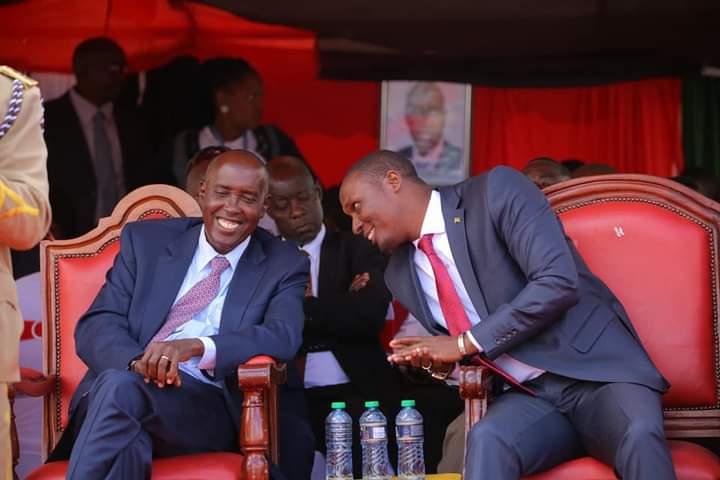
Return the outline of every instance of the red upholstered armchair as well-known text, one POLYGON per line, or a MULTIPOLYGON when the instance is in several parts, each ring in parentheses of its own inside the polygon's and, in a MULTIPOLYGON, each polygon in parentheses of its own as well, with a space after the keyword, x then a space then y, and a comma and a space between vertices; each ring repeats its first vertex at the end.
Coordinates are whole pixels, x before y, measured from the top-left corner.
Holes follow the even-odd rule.
MULTIPOLYGON (((607 175, 562 182, 544 191, 562 222, 566 231, 594 273, 600 277, 622 301, 650 356, 673 387, 664 397, 665 430, 668 438, 720 437, 720 340, 718 328, 720 274, 718 261, 720 238, 720 205, 672 181, 641 175, 607 175)), ((679 480, 707 480, 720 478, 720 459, 702 447, 685 441, 670 440, 671 452, 679 480)), ((487 394, 488 372, 481 367, 465 367, 461 373, 461 393, 466 401, 466 431, 482 418, 489 399, 487 394)), ((568 462, 545 472, 527 477, 534 480, 615 479, 612 469, 587 456, 568 462)))
MULTIPOLYGON (((67 240, 45 241, 41 244, 41 265, 45 306, 44 313, 44 375, 25 371, 23 381, 16 385, 17 390, 26 394, 46 396, 43 421, 44 429, 44 451, 46 455, 56 444, 66 424, 69 401, 87 368, 76 355, 73 334, 76 322, 89 306, 99 290, 119 248, 120 232, 123 225, 128 222, 152 218, 200 216, 199 207, 193 198, 178 188, 164 185, 152 185, 135 190, 121 200, 110 217, 102 219, 96 228, 79 238, 67 240)), ((285 365, 278 365, 269 357, 256 357, 238 368, 238 381, 244 397, 239 443, 244 454, 234 453, 212 453, 160 459, 153 463, 153 478, 165 480, 195 478, 268 480, 268 459, 277 460, 276 385, 285 381, 285 365)), ((67 462, 55 462, 44 465, 30 474, 29 479, 64 479, 67 462)))

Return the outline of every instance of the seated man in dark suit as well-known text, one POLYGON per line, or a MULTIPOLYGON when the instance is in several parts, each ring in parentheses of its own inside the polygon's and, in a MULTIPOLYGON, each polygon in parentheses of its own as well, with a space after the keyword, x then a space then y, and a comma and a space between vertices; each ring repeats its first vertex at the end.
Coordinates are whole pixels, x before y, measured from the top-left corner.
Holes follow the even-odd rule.
POLYGON ((78 45, 73 55, 73 70, 78 84, 58 99, 47 102, 45 113, 45 138, 48 150, 48 173, 50 185, 50 198, 53 211, 54 233, 57 238, 72 238, 85 233, 95 226, 98 219, 109 214, 119 199, 126 193, 140 186, 161 181, 159 168, 148 160, 148 144, 140 118, 135 111, 114 104, 121 92, 125 81, 126 58, 123 51, 112 39, 101 37, 87 40, 78 45))
POLYGON ((237 388, 236 366, 261 353, 282 360, 292 359, 301 345, 304 319, 302 301, 309 268, 308 261, 292 246, 256 228, 265 207, 268 176, 261 162, 251 152, 231 151, 212 161, 198 198, 204 218, 149 220, 127 224, 121 235, 121 249, 102 289, 75 329, 77 354, 90 368, 71 400, 71 425, 61 441, 74 441, 67 478, 150 479, 151 458, 210 451, 236 451, 242 398, 237 388))
POLYGON ((503 385, 484 418, 469 431, 465 467, 465 479, 512 479, 535 473, 586 453, 613 467, 620 478, 639 480, 675 479, 674 469, 664 435, 661 396, 670 386, 651 361, 621 303, 601 280, 594 276, 565 234, 560 222, 541 192, 522 174, 502 166, 458 184, 436 190, 419 179, 411 162, 394 152, 382 151, 370 154, 353 166, 343 181, 340 196, 344 211, 353 217, 353 231, 366 237, 391 255, 384 277, 392 292, 423 324, 432 337, 408 337, 392 341, 392 363, 417 365, 444 376, 456 362, 466 359, 495 371, 503 385))
MULTIPOLYGON (((387 259, 367 241, 348 232, 330 231, 323 225, 323 213, 321 205, 322 190, 302 160, 291 157, 276 157, 267 165, 270 176, 270 197, 268 213, 273 217, 284 239, 295 241, 311 259, 311 274, 305 298, 305 327, 299 364, 304 362, 304 379, 318 451, 325 451, 324 421, 332 401, 346 401, 350 413, 356 421, 364 409, 363 400, 379 400, 384 413, 391 422, 399 410, 401 398, 415 398, 421 411, 434 413, 426 416, 426 447, 429 471, 434 470, 439 459, 441 442, 447 424, 462 408, 457 390, 441 385, 411 385, 388 363, 379 339, 391 298, 382 278, 387 259)), ((359 430, 355 428, 355 471, 360 472, 359 430)), ((394 464, 396 446, 391 428, 390 457, 394 464)))

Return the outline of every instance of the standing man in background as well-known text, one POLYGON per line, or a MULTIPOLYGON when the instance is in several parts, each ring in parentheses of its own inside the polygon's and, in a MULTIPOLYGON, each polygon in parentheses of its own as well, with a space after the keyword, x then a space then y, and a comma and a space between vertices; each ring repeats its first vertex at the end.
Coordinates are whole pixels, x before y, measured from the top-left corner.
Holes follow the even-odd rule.
POLYGON ((62 96, 46 103, 45 138, 48 150, 48 170, 51 186, 50 196, 54 214, 53 232, 56 238, 72 238, 86 233, 97 224, 98 219, 109 215, 120 198, 137 187, 163 181, 153 162, 148 161, 149 145, 141 119, 135 109, 116 104, 126 81, 126 57, 121 47, 111 39, 104 37, 87 39, 78 45, 73 54, 73 69, 77 84, 62 96))
POLYGON ((43 238, 50 225, 50 211, 46 165, 47 153, 42 132, 43 113, 40 93, 36 82, 5 66, 0 66, 0 390, 0 479, 12 478, 12 466, 10 437, 10 412, 7 393, 8 383, 19 380, 19 342, 22 329, 22 318, 18 309, 10 257, 10 249, 30 249, 43 238))

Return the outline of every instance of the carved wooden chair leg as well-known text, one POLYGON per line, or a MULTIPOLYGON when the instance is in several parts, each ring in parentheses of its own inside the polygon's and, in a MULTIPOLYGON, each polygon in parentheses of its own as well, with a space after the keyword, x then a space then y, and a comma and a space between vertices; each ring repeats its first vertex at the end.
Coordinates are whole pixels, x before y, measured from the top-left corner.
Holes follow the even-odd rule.
MULTIPOLYGON (((460 368, 460 395, 465 401, 465 441, 464 445, 467 445, 467 436, 474 425, 485 415, 492 392, 491 384, 492 380, 492 372, 485 367, 479 366, 468 366, 460 368)), ((468 450, 465 447, 465 456, 468 450)), ((465 463, 465 459, 463 459, 463 466, 465 463)))
POLYGON ((243 469, 246 473, 246 480, 269 480, 269 459, 277 463, 277 428, 275 416, 276 404, 276 385, 284 382, 286 375, 285 364, 279 367, 270 363, 264 364, 244 364, 238 368, 238 376, 239 386, 243 393, 243 405, 239 439, 240 447, 244 455, 243 462, 243 469))

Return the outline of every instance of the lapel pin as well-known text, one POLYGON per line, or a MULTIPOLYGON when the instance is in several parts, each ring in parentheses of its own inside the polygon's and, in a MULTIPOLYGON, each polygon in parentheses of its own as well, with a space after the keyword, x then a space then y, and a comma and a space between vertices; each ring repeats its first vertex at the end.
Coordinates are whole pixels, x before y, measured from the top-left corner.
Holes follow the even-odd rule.
POLYGON ((461 222, 461 217, 457 217, 457 216, 453 218, 453 222, 456 224, 462 223, 461 222))

